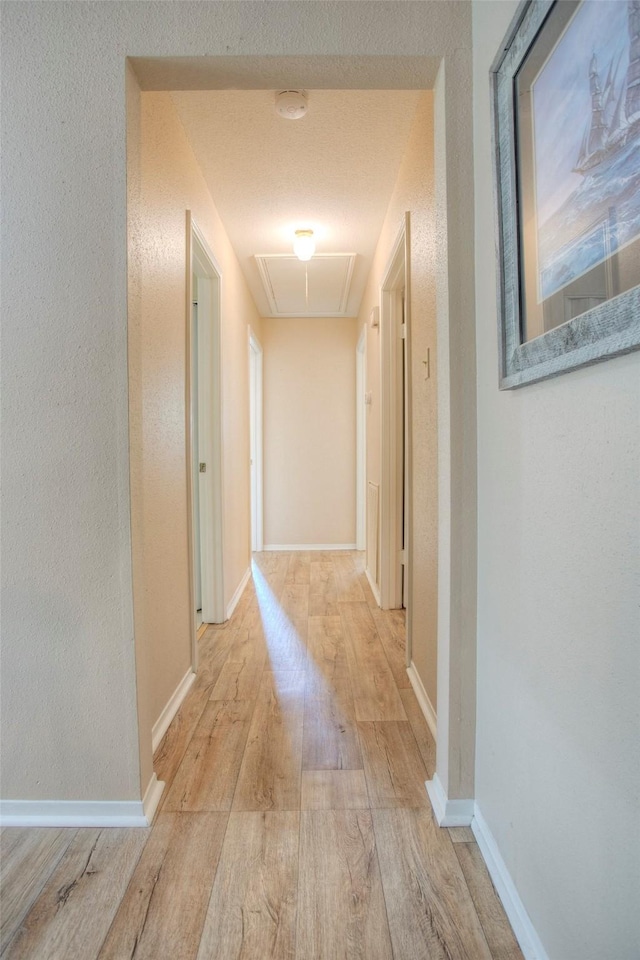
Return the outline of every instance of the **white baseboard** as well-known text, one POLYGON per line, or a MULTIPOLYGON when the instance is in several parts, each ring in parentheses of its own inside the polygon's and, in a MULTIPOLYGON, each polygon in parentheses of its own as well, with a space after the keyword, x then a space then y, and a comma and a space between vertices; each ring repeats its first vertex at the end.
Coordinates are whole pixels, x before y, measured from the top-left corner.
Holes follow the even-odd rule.
POLYGON ((295 551, 329 551, 352 550, 356 550, 356 544, 352 543, 342 544, 331 543, 327 544, 272 544, 264 545, 263 551, 280 551, 284 552, 295 551))
POLYGON ((371 589, 378 606, 381 606, 381 600, 380 593, 379 589, 372 576, 368 568, 365 568, 365 574, 369 583, 371 589))
POLYGON ((474 801, 470 799, 463 799, 449 800, 436 772, 432 780, 426 782, 425 784, 436 820, 441 827, 471 826, 474 814, 474 801))
POLYGON ((227 619, 230 619, 242 595, 247 584, 251 577, 251 568, 248 567, 230 602, 227 607, 226 614, 227 619))
POLYGON ((142 801, 43 801, 5 800, 0 802, 0 826, 49 827, 146 827, 149 823, 145 815, 142 801))
POLYGON ((154 817, 161 797, 165 787, 165 782, 158 780, 155 772, 153 772, 142 802, 144 816, 148 824, 151 825, 154 817))
POLYGON ((544 948, 520 897, 512 878, 501 855, 497 844, 476 803, 474 809, 474 816, 471 826, 489 873, 521 949, 526 960, 550 960, 544 948))
POLYGON ((406 669, 413 689, 433 738, 437 743, 437 716, 413 661, 410 666, 406 669))
POLYGON ((158 781, 155 773, 153 773, 142 801, 48 801, 4 800, 0 801, 0 827, 90 827, 121 828, 150 826, 165 785, 164 781, 158 781))
POLYGON ((196 675, 190 666, 190 668, 180 682, 159 716, 152 729, 152 752, 155 752, 168 728, 175 716, 189 690, 195 679, 196 675))

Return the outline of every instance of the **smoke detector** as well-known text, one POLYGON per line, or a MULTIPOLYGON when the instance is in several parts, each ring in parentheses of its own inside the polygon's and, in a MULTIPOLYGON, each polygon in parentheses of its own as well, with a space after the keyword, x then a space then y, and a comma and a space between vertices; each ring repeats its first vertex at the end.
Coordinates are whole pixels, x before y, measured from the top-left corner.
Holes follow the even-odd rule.
POLYGON ((307 98, 304 92, 293 90, 287 90, 277 94, 275 101, 275 110, 281 117, 292 120, 300 119, 306 115, 307 109, 307 98))

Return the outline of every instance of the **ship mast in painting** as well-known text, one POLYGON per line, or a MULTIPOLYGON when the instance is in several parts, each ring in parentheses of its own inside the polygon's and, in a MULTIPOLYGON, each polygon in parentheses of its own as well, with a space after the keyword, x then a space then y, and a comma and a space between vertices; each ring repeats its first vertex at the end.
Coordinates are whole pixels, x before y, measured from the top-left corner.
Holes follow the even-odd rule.
POLYGON ((615 157, 640 130, 640 0, 628 0, 629 66, 619 86, 617 78, 620 60, 610 62, 604 87, 602 88, 596 55, 591 56, 589 76, 591 99, 591 117, 583 138, 574 172, 585 175, 592 172, 615 157))
POLYGON ((629 65, 627 73, 627 89, 625 109, 627 120, 630 123, 640 118, 640 0, 628 0, 628 9, 630 44, 629 65))

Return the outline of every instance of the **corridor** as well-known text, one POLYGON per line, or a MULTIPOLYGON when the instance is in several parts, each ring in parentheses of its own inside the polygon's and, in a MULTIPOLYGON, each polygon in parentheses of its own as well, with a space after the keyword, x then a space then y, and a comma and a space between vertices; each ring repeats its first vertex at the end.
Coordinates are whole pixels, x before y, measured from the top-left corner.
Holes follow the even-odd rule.
POLYGON ((268 958, 394 960, 514 960, 521 956, 469 828, 442 831, 435 825, 423 783, 434 771, 435 747, 404 668, 404 612, 379 610, 368 585, 360 553, 257 553, 250 581, 231 619, 221 627, 210 626, 202 637, 197 678, 154 757, 156 773, 167 785, 152 829, 3 829, 2 836, 4 891, 1 957, 47 960, 264 960, 268 958))

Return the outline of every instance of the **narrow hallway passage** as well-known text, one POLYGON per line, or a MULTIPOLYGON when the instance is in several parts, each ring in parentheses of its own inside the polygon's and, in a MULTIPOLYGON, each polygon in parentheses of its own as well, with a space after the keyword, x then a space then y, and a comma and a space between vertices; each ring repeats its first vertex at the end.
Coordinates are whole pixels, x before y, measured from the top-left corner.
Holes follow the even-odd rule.
POLYGON ((3 830, 2 839, 6 877, 2 957, 63 960, 210 960, 294 958, 301 960, 454 958, 458 960, 514 960, 521 956, 469 829, 438 830, 431 813, 423 782, 434 773, 435 748, 404 668, 404 611, 380 612, 368 586, 360 553, 334 552, 256 554, 253 575, 231 620, 219 627, 211 625, 203 636, 197 679, 156 753, 156 775, 167 784, 152 830, 3 830))

